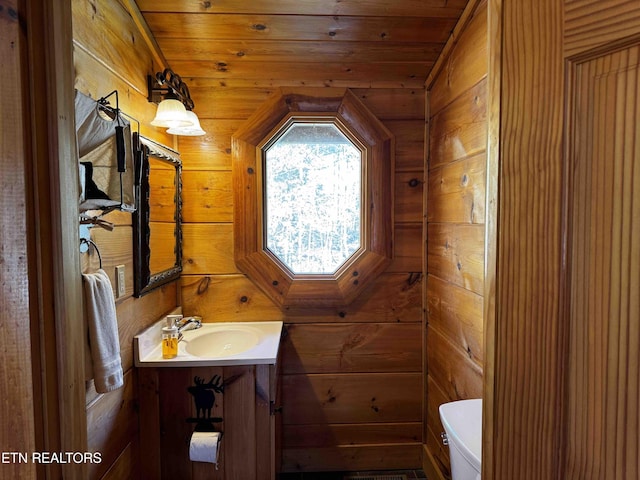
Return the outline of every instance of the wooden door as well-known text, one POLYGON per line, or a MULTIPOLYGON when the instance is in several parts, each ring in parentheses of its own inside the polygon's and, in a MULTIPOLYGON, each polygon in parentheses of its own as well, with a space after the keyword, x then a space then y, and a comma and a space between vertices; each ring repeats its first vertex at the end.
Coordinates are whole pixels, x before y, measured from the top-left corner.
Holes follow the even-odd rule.
POLYGON ((589 479, 640 478, 639 384, 640 320, 640 122, 640 44, 623 48, 617 48, 575 65, 570 93, 569 166, 569 189, 571 193, 569 216, 570 242, 569 292, 568 307, 570 320, 567 395, 567 432, 566 479, 589 479))
MULTIPOLYGON (((640 2, 635 0, 489 0, 491 110, 489 132, 498 132, 497 140, 490 136, 491 172, 495 172, 499 195, 497 211, 488 206, 488 225, 496 218, 497 245, 495 294, 495 313, 490 310, 485 322, 486 342, 483 472, 484 479, 516 479, 609 480, 639 478, 640 420, 640 357, 640 152, 638 63, 640 44, 640 2)), ((490 290, 485 298, 492 302, 490 290)))

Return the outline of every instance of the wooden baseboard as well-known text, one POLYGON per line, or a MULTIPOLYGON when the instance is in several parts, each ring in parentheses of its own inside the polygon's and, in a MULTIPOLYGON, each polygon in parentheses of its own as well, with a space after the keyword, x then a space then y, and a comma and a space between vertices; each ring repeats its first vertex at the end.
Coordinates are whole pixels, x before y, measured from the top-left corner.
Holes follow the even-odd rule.
POLYGON ((423 457, 422 459, 423 469, 426 475, 429 480, 447 480, 443 475, 439 468, 437 467, 437 463, 427 448, 426 444, 423 444, 423 457))

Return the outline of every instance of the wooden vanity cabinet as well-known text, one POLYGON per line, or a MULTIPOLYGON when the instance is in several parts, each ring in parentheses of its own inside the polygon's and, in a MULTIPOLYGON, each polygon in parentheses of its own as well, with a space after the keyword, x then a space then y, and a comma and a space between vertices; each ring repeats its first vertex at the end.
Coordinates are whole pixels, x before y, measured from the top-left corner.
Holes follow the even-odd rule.
POLYGON ((277 365, 245 365, 218 367, 137 368, 140 405, 140 448, 141 478, 147 479, 216 480, 275 480, 280 455, 276 429, 279 413, 277 393, 277 365), (218 469, 214 464, 189 461, 189 446, 191 435, 199 422, 212 424, 216 431, 223 432, 218 459, 218 469), (211 403, 210 393, 200 398, 200 409, 196 408, 195 393, 204 389, 215 396, 215 400, 209 413, 207 408, 211 403), (216 391, 215 385, 224 385, 223 394, 216 391))

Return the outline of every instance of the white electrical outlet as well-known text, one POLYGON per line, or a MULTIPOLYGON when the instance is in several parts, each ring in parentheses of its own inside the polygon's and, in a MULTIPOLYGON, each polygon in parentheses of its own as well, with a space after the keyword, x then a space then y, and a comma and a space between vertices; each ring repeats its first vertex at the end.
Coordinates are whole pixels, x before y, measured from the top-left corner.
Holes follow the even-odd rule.
POLYGON ((119 265, 115 267, 116 269, 116 278, 117 290, 116 297, 119 298, 125 295, 126 288, 125 275, 125 265, 119 265))

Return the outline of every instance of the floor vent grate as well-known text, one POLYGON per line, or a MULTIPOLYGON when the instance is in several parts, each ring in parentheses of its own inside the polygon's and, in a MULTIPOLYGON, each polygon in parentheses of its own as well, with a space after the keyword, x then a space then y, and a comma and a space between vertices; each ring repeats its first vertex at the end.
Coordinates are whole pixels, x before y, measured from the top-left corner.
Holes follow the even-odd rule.
POLYGON ((349 476, 343 477, 343 480, 408 480, 406 475, 360 475, 356 476, 349 476))

